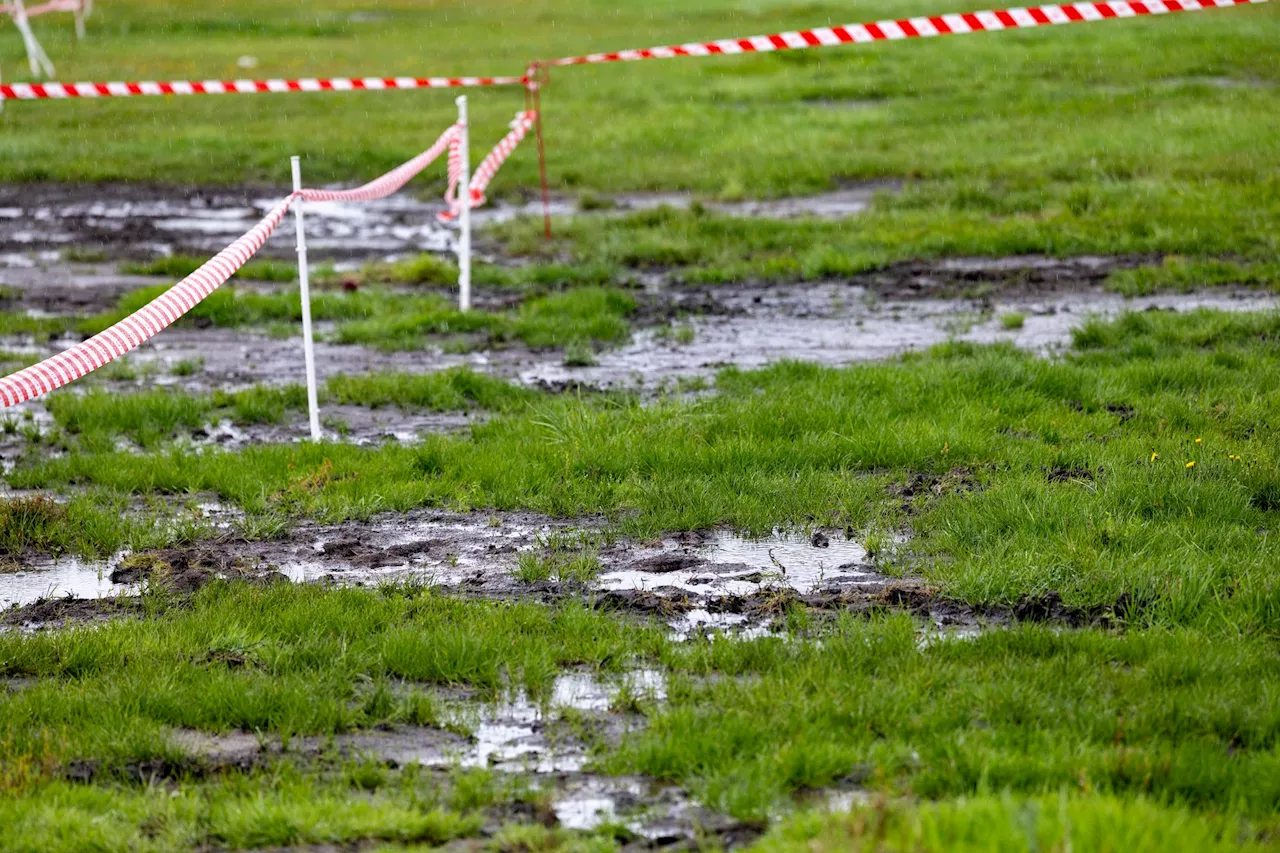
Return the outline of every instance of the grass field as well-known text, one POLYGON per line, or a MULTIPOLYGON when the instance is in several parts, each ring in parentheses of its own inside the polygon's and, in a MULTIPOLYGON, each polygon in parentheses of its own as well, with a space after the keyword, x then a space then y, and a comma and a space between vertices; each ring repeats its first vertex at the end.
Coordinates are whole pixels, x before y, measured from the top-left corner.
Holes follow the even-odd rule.
MULTIPOLYGON (((1074 317, 1068 346, 1051 354, 952 339, 918 352, 856 365, 718 363, 696 378, 598 389, 570 371, 643 336, 679 347, 749 309, 698 297, 753 292, 757 301, 915 265, 936 276, 951 259, 1099 256, 1101 273, 1063 286, 1082 298, 1280 288, 1280 12, 1270 5, 1192 15, 785 54, 558 69, 544 94, 551 187, 580 204, 545 243, 540 219, 516 219, 480 232, 489 261, 475 268, 482 310, 454 311, 455 265, 430 254, 317 270, 313 308, 324 340, 402 367, 328 374, 319 391, 326 409, 466 419, 405 439, 293 441, 307 398, 296 383, 203 382, 205 351, 170 362, 125 360, 0 421, 6 495, 0 501, 0 595, 85 560, 84 575, 131 587, 115 602, 37 600, 0 618, 0 851, 355 850, 603 851, 668 848, 786 851, 1264 851, 1280 846, 1279 312, 1205 310, 1074 317), (802 590, 780 555, 756 592, 713 599, 668 562, 652 588, 620 594, 606 576, 635 554, 670 556, 717 530, 820 549, 841 536, 860 544, 874 587, 802 590), (715 204, 813 193, 868 182, 879 189, 866 212, 839 219, 733 216, 715 204), (343 553, 392 552, 417 535, 449 581, 333 570, 343 553), (688 191, 694 205, 614 213, 620 195, 688 191), (526 763, 483 757, 486 738, 529 727, 526 763), (518 368, 548 354, 570 379, 533 385, 518 368), (564 678, 609 686, 597 704, 576 705, 561 694, 564 678), (573 797, 618 806, 607 819, 574 824, 573 797), (273 571, 291 561, 321 566, 318 583, 287 583, 273 571), (207 435, 218 422, 251 438, 223 448, 207 435), (560 748, 577 757, 551 773, 534 765, 560 748), (705 609, 710 630, 674 629, 705 609)), ((64 18, 34 24, 64 80, 521 73, 526 59, 965 9, 927 0, 463 3, 102 0, 80 44, 64 18)), ((148 182, 162 196, 192 186, 284 188, 288 154, 303 153, 309 183, 359 183, 409 158, 453 118, 452 91, 6 104, 0 116, 0 178, 20 196, 29 182, 148 182)), ((5 368, 29 363, 40 346, 99 332, 202 263, 198 255, 110 259, 93 246, 66 246, 57 257, 0 269, 5 368), (26 310, 13 270, 90 268, 153 278, 121 296, 26 310)), ((292 263, 260 259, 174 329, 253 362, 263 341, 291 343, 300 314, 292 263)), ((1010 341, 1049 311, 1033 299, 1006 305, 994 273, 981 267, 951 309, 984 316, 1010 341)), ((477 141, 497 138, 524 95, 518 89, 470 91, 477 141)), ((495 181, 494 196, 528 198, 538 187, 534 151, 526 144, 495 181)), ((0 50, 5 80, 23 79, 18 35, 6 29, 0 50)), ((416 185, 429 196, 442 190, 442 168, 416 185)))
MULTIPOLYGON (((1280 12, 1262 6, 1208 14, 738 58, 638 63, 558 70, 546 95, 550 175, 554 189, 597 193, 684 189, 718 198, 804 194, 859 180, 903 180, 912 186, 905 198, 884 202, 844 240, 886 235, 901 253, 993 226, 1006 251, 1187 251, 1219 255, 1275 252, 1280 67, 1274 50, 1280 12)), ((382 2, 357 17, 345 3, 223 3, 199 11, 151 1, 103 4, 85 41, 75 45, 69 24, 36 23, 64 79, 157 79, 260 76, 520 73, 529 59, 819 25, 958 10, 929 2, 823 3, 575 4, 382 2), (235 66, 241 55, 257 58, 251 73, 235 66)), ((143 180, 190 184, 286 183, 288 154, 304 154, 312 183, 366 179, 408 159, 453 118, 452 92, 403 93, 62 103, 12 104, 0 119, 0 178, 7 180, 143 180)), ((517 89, 473 92, 476 139, 496 139, 524 95, 517 89)), ((494 185, 498 195, 536 191, 536 165, 530 149, 514 157, 494 185)), ((14 76, 21 43, 14 37, 7 62, 14 76)))

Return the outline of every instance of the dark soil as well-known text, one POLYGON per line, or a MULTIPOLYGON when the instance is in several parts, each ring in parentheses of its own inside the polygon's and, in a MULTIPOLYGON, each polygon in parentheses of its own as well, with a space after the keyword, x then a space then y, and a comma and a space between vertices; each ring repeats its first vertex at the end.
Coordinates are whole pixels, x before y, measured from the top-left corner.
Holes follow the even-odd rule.
POLYGON ((121 584, 147 583, 171 592, 192 593, 215 579, 241 580, 257 584, 288 582, 288 578, 273 569, 241 556, 234 555, 212 544, 207 546, 184 547, 142 552, 125 559, 111 574, 111 582, 121 584))

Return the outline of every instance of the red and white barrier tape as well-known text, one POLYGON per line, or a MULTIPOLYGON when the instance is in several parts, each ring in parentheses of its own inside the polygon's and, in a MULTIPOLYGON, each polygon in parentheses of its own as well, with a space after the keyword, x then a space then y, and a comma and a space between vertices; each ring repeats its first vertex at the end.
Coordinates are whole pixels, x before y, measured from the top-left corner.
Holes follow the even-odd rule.
MULTIPOLYGON (((583 55, 533 64, 544 67, 682 57, 730 55, 948 35, 1167 14, 1265 3, 1269 0, 1117 0, 1113 2, 1089 2, 953 14, 819 28, 766 35, 583 55)), ((283 92, 355 91, 529 85, 535 84, 530 76, 499 77, 363 78, 323 78, 221 81, 35 83, 0 85, 0 99, 38 100, 45 99, 283 92)), ((75 0, 52 0, 48 5, 75 0)))
POLYGON ((225 282, 260 249, 298 198, 313 201, 365 201, 385 197, 393 193, 443 153, 460 132, 456 125, 447 129, 428 150, 379 178, 359 188, 341 191, 304 189, 283 199, 252 229, 195 271, 144 307, 100 333, 48 359, 0 379, 0 407, 12 406, 73 382, 134 349, 176 321, 225 282))
POLYGON ((395 77, 274 79, 266 80, 79 83, 17 83, 0 85, 0 99, 29 100, 83 98, 179 95, 246 94, 260 93, 369 91, 522 85, 527 83, 526 76, 512 77, 437 77, 425 78, 395 77))
POLYGON ((309 201, 340 201, 351 202, 376 200, 393 194, 454 144, 460 135, 460 126, 456 124, 447 129, 432 146, 414 158, 371 182, 360 187, 348 190, 326 190, 304 189, 300 191, 301 197, 309 201))
MULTIPOLYGON (((85 0, 50 0, 42 4, 25 8, 25 13, 28 18, 40 16, 47 13, 56 12, 67 12, 78 13, 84 11, 86 5, 85 0)), ((8 14, 12 16, 17 13, 17 6, 13 4, 0 4, 0 14, 8 14)))
POLYGON ((563 58, 539 64, 550 66, 559 66, 681 57, 697 57, 775 51, 999 30, 1174 13, 1263 3, 1267 0, 1119 0, 1115 2, 1087 2, 915 18, 820 28, 744 38, 691 43, 563 58))
MULTIPOLYGON (((485 191, 495 175, 531 129, 537 117, 536 111, 524 111, 517 114, 510 126, 511 130, 493 149, 480 164, 472 175, 469 187, 472 208, 481 206, 486 202, 485 191)), ((451 141, 448 165, 448 186, 445 197, 448 209, 438 214, 438 219, 444 222, 454 221, 462 211, 458 193, 458 186, 461 180, 462 167, 461 163, 460 136, 451 141)))

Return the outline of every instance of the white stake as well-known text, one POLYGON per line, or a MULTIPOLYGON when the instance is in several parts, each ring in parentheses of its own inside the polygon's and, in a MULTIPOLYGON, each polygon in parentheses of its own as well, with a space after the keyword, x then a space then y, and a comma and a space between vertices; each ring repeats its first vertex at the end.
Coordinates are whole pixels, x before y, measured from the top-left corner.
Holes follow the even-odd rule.
POLYGON ((470 309, 471 261, 471 202, 469 166, 469 127, 466 96, 459 96, 456 101, 461 129, 460 150, 461 173, 458 194, 461 205, 459 245, 458 249, 460 294, 459 295, 459 307, 462 312, 470 309))
POLYGON ((13 0, 13 21, 20 31, 27 51, 30 69, 33 76, 39 76, 43 73, 46 78, 54 76, 55 71, 54 67, 30 27, 23 0, 13 0))
MULTIPOLYGON (((309 292, 308 264, 304 225, 303 201, 300 197, 294 200, 293 208, 296 220, 297 247, 304 345, 304 355, 311 439, 318 442, 321 438, 311 316, 309 292)), ((300 158, 294 155, 291 159, 291 164, 294 192, 302 190, 300 170, 300 158)))

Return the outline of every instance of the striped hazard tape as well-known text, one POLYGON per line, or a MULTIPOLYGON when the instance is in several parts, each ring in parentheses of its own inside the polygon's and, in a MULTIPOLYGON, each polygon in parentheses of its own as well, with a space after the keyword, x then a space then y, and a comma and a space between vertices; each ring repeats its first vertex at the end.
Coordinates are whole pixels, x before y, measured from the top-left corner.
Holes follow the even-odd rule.
MULTIPOLYGON (((492 150, 479 165, 472 176, 469 187, 472 208, 482 206, 486 201, 485 190, 502 165, 525 137, 537 119, 537 112, 530 110, 518 113, 510 126, 511 130, 492 150)), ((458 186, 461 180, 462 168, 459 136, 451 143, 448 165, 448 186, 445 197, 448 209, 437 215, 442 222, 454 221, 462 211, 458 193, 458 186)))
POLYGON ((525 85, 528 78, 521 76, 507 77, 432 77, 428 78, 394 77, 273 79, 265 80, 76 83, 17 83, 0 85, 0 99, 30 100, 111 97, 316 92, 372 91, 525 85))
MULTIPOLYGON (((532 63, 537 68, 681 57, 701 57, 799 49, 982 32, 1159 15, 1265 3, 1269 0, 1118 0, 1114 2, 1088 2, 952 14, 825 27, 749 37, 590 54, 532 63)), ((0 98, 25 100, 141 96, 346 91, 369 91, 521 85, 536 86, 535 78, 527 75, 498 77, 392 77, 276 79, 264 80, 143 82, 23 83, 0 85, 0 98)))
POLYGON ((0 407, 12 406, 73 382, 141 345, 180 318, 224 283, 256 253, 276 229, 294 202, 299 198, 310 201, 367 201, 385 197, 395 192, 443 153, 459 135, 459 126, 449 128, 423 153, 364 186, 349 190, 301 190, 282 200, 254 227, 195 271, 144 307, 98 334, 50 358, 0 379, 0 407))
POLYGON ((929 37, 1166 14, 1264 3, 1269 0, 1132 0, 1128 2, 1088 2, 915 18, 819 28, 758 36, 567 57, 537 64, 543 66, 562 66, 681 57, 699 57, 776 51, 847 44, 929 37))

